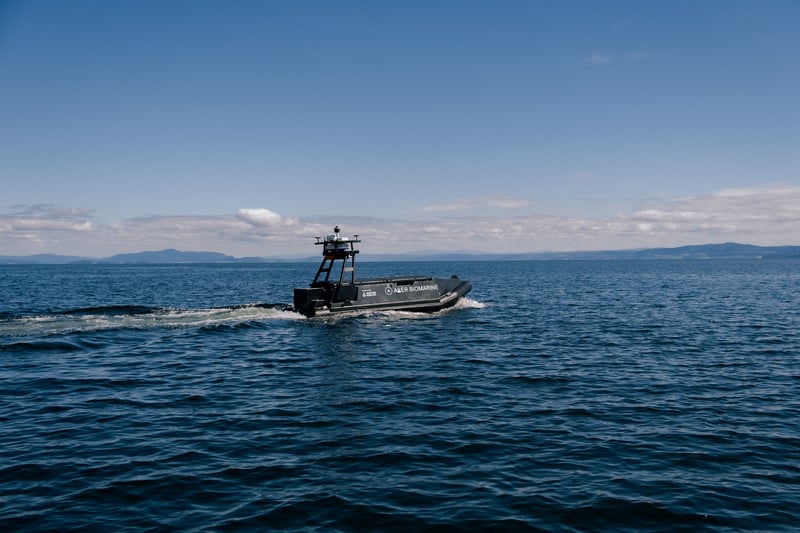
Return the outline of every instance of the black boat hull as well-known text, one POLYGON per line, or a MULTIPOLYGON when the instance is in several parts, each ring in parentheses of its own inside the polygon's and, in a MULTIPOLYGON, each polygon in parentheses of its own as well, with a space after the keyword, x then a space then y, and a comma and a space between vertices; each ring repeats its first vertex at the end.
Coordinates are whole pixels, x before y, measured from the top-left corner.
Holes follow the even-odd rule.
POLYGON ((470 281, 461 280, 454 276, 450 278, 441 278, 413 276, 400 278, 359 280, 352 283, 338 283, 322 282, 313 284, 308 288, 294 288, 294 310, 308 317, 323 313, 331 313, 376 310, 400 310, 422 312, 434 312, 452 306, 472 289, 470 281))

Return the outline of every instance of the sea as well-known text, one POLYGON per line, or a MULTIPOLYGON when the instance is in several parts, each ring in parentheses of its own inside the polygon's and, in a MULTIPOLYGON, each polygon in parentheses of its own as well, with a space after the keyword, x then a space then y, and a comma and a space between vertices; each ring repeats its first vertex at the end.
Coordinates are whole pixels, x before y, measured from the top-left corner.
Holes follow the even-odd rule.
POLYGON ((455 307, 438 313, 376 312, 305 318, 289 310, 294 286, 307 286, 317 269, 313 263, 129 265, 0 265, 0 531, 151 531, 797 531, 800 526, 800 260, 760 260, 553 261, 361 263, 360 275, 453 274, 473 282, 473 291, 455 307))

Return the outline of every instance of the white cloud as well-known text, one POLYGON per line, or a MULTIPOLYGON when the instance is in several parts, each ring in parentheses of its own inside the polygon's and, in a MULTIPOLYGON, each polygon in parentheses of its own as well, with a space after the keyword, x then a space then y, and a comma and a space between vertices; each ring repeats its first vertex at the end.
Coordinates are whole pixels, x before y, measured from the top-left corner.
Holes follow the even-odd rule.
POLYGON ((453 203, 447 204, 436 204, 425 206, 420 210, 425 213, 448 212, 463 211, 474 207, 474 202, 470 200, 464 200, 453 203))
POLYGON ((800 186, 775 185, 761 187, 724 189, 712 194, 643 204, 637 209, 606 217, 561 216, 528 211, 512 216, 508 210, 526 207, 525 202, 507 198, 464 200, 450 206, 491 208, 492 204, 505 209, 490 216, 454 216, 458 211, 429 209, 420 220, 400 220, 346 216, 295 219, 282 217, 267 209, 248 209, 226 216, 156 216, 132 219, 113 224, 94 223, 88 219, 89 210, 42 207, 19 209, 13 213, 0 216, 0 255, 23 255, 37 253, 55 253, 101 257, 118 253, 168 248, 217 251, 236 256, 306 256, 314 254, 314 236, 325 235, 338 223, 345 234, 360 234, 363 240, 362 251, 366 257, 373 253, 417 251, 449 251, 517 252, 639 248, 733 241, 764 245, 800 244, 800 186))
POLYGON ((690 222, 709 219, 709 215, 705 213, 699 213, 695 211, 666 210, 650 209, 646 209, 635 213, 631 218, 639 220, 661 221, 684 222, 690 222))
POLYGON ((530 205, 530 201, 523 199, 519 199, 507 197, 499 197, 495 198, 489 198, 487 202, 489 206, 504 209, 519 209, 527 207, 530 205))
POLYGON ((243 208, 238 210, 237 215, 239 218, 251 224, 258 226, 276 226, 281 224, 282 220, 282 216, 265 208, 243 208))
POLYGON ((526 208, 530 205, 530 201, 523 199, 502 196, 496 197, 463 199, 447 204, 436 204, 425 206, 420 211, 424 213, 457 212, 464 212, 488 207, 506 210, 526 208))
POLYGON ((629 220, 651 224, 651 231, 674 240, 706 242, 713 240, 734 240, 759 244, 790 244, 798 241, 797 229, 800 225, 800 187, 778 185, 769 187, 726 189, 707 196, 685 198, 668 203, 643 209, 630 216, 619 216, 622 221, 629 220))
POLYGON ((600 52, 593 51, 589 58, 589 63, 596 65, 600 65, 608 63, 612 61, 611 56, 604 54, 600 52))
POLYGON ((30 238, 29 233, 42 232, 86 232, 92 229, 92 222, 88 220, 91 210, 80 208, 62 208, 44 204, 28 206, 12 206, 14 211, 5 215, 0 215, 0 232, 8 234, 15 234, 24 238, 30 238))
POLYGON ((88 231, 92 229, 92 223, 89 221, 83 221, 52 219, 37 217, 17 217, 5 222, 11 230, 20 231, 51 231, 55 230, 74 231, 88 231))

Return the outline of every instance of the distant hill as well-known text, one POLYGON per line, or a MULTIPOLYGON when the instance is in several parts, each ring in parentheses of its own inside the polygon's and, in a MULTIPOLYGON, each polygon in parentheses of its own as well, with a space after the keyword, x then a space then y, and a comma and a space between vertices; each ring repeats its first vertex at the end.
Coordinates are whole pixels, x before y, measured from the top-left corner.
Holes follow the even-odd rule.
POLYGON ((193 263, 242 263, 263 262, 267 259, 257 257, 239 258, 215 252, 180 251, 175 249, 167 249, 159 251, 148 251, 136 253, 119 254, 105 258, 94 258, 74 256, 64 256, 52 254, 43 254, 28 256, 0 256, 0 264, 65 264, 88 263, 119 264, 170 264, 193 263))
POLYGON ((86 260, 86 258, 77 256, 67 256, 52 254, 36 254, 38 255, 22 256, 0 256, 0 264, 68 264, 86 260))
POLYGON ((778 246, 768 247, 735 243, 692 245, 672 248, 659 248, 598 252, 572 252, 573 259, 645 259, 649 260, 704 259, 758 259, 781 258, 800 258, 800 246, 778 246))
POLYGON ((767 247, 734 243, 693 245, 672 248, 658 248, 600 251, 550 252, 495 254, 487 254, 463 252, 437 254, 433 252, 426 254, 372 254, 361 260, 390 261, 459 261, 492 260, 500 261, 541 260, 549 261, 562 260, 666 260, 735 259, 800 258, 800 246, 783 246, 767 247))
POLYGON ((215 252, 203 252, 181 251, 174 249, 166 249, 159 251, 148 251, 136 253, 118 254, 102 260, 105 263, 132 263, 143 264, 176 263, 207 263, 236 262, 238 261, 235 257, 215 252))
MULTIPOLYGON (((383 261, 505 261, 538 260, 554 261, 561 260, 683 260, 800 258, 800 246, 772 246, 768 247, 734 243, 694 245, 671 248, 655 248, 626 250, 528 253, 486 254, 475 252, 428 252, 401 254, 366 254, 362 261, 374 262, 383 261)), ((252 263, 274 261, 291 261, 295 262, 318 261, 319 256, 299 258, 265 258, 255 257, 239 258, 215 252, 198 252, 167 249, 167 250, 120 254, 103 259, 49 254, 25 256, 0 256, 0 264, 64 264, 87 263, 125 264, 231 263, 252 263)))

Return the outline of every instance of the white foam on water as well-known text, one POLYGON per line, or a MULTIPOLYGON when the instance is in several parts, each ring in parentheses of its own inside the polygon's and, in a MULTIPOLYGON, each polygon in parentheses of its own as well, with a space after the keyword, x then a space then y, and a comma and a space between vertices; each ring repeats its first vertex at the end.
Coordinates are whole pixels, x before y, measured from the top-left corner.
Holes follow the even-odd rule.
POLYGON ((452 306, 432 313, 428 312, 409 311, 397 310, 391 310, 379 311, 377 314, 388 317, 400 319, 419 319, 432 318, 466 309, 483 309, 488 305, 466 297, 462 297, 452 306))
POLYGON ((462 297, 451 309, 480 309, 487 308, 489 305, 485 303, 478 301, 466 296, 462 297))
MULTIPOLYGON (((58 334, 125 329, 185 328, 240 324, 246 322, 254 322, 278 320, 306 320, 303 315, 277 307, 254 304, 250 305, 200 309, 162 309, 141 313, 116 313, 90 312, 83 314, 57 313, 14 318, 0 321, 0 337, 11 337, 58 334)), ((463 297, 453 306, 434 313, 393 310, 371 310, 319 315, 312 320, 332 322, 355 317, 376 316, 391 319, 428 319, 463 309, 482 309, 488 305, 470 298, 463 297)))
POLYGON ((144 313, 118 314, 90 313, 77 315, 63 314, 54 314, 15 318, 10 320, 0 321, 0 337, 60 334, 118 329, 185 328, 221 325, 230 325, 254 321, 285 320, 297 320, 303 318, 301 315, 275 308, 253 305, 204 309, 167 309, 144 313))

